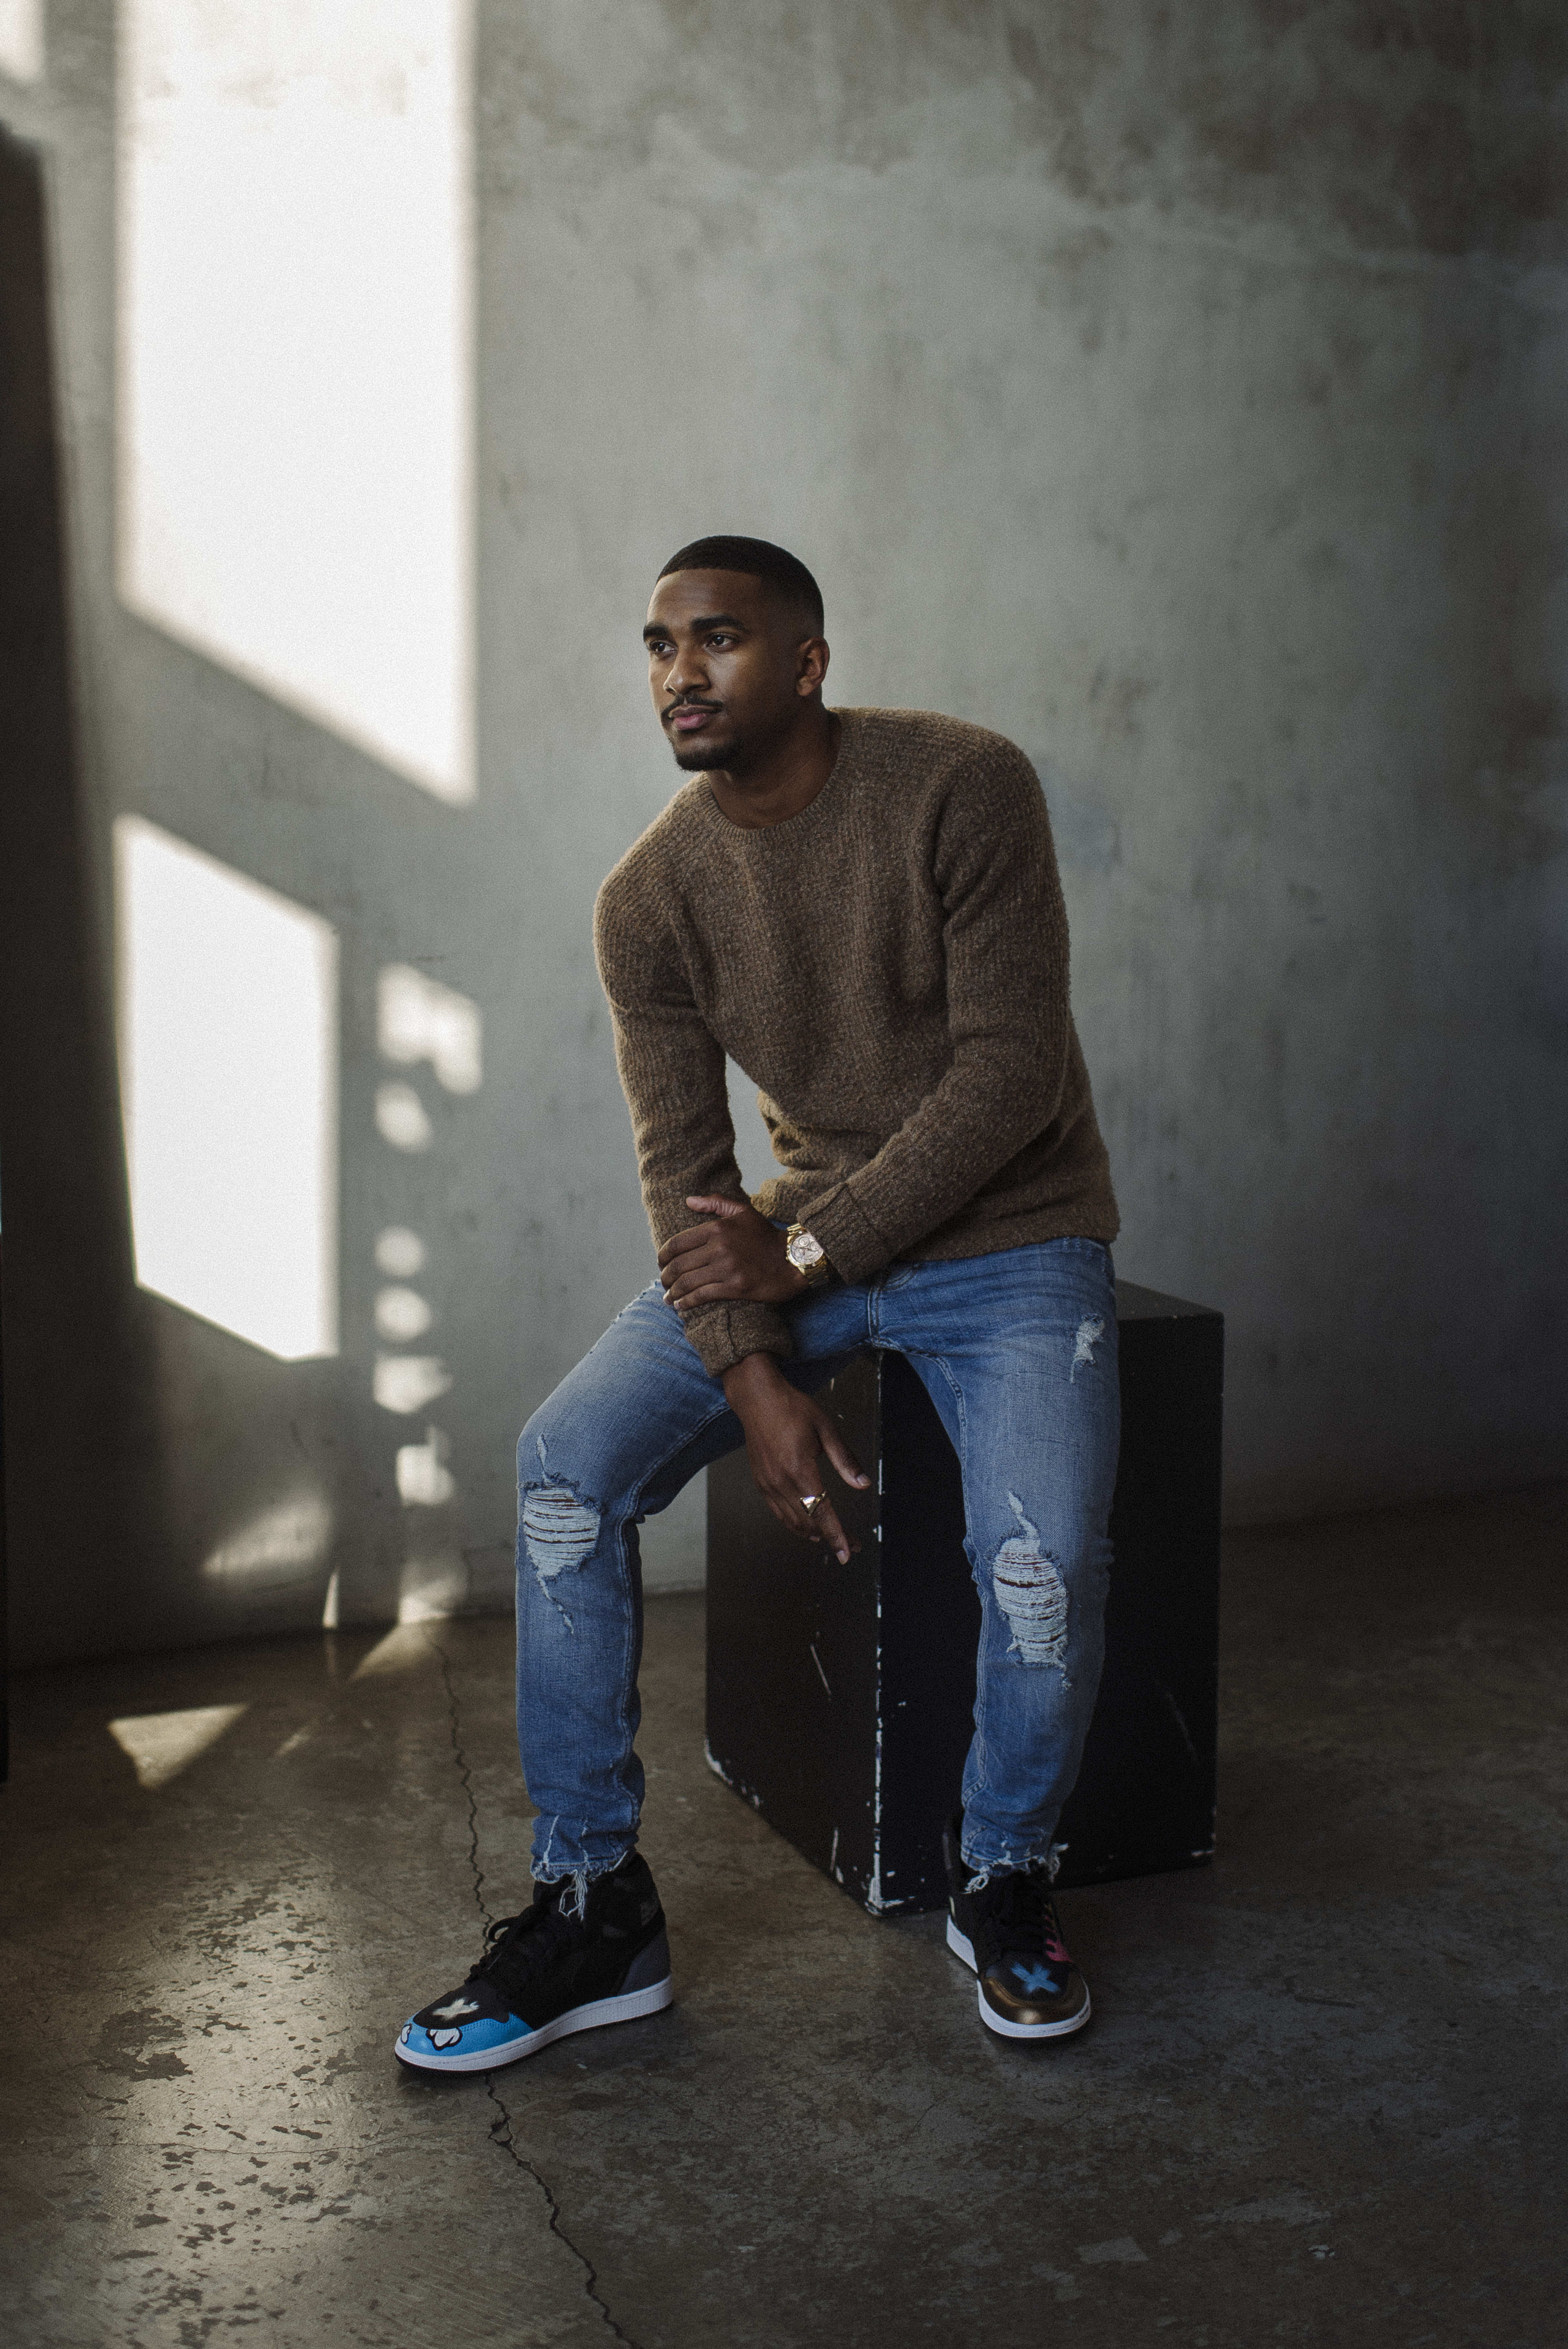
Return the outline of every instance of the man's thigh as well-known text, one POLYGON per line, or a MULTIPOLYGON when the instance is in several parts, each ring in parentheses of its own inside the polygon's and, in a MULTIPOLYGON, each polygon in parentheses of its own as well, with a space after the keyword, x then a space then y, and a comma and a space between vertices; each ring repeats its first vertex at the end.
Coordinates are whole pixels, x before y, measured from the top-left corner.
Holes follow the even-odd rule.
MULTIPOLYGON (((1023 1700, 1026 1681, 1054 1695, 1076 1687, 1091 1702, 1099 1673, 1109 1547, 1107 1533, 1119 1443, 1119 1401, 1114 1290, 1109 1252, 1090 1242, 1065 1242, 973 1260, 972 1266, 932 1268, 898 1318, 901 1344, 931 1394, 960 1455, 968 1551, 984 1607, 981 1661, 993 1745, 1009 1714, 1009 1670, 1023 1675, 1012 1695, 1023 1700)), ((1019 1719, 1034 1720, 1037 1708, 1026 1703, 1019 1719)))
POLYGON ((1065 1240, 948 1265, 913 1268, 915 1278, 889 1297, 884 1336, 908 1354, 938 1409, 963 1464, 966 1517, 977 1568, 1014 1545, 1042 1548, 1066 1565, 1087 1558, 1104 1534, 1111 1503, 1119 1441, 1119 1397, 1114 1287, 1109 1252, 1095 1242, 1065 1240))
MULTIPOLYGON (((692 1475, 743 1442, 741 1423, 729 1408, 721 1382, 707 1373, 658 1282, 636 1297, 531 1417, 518 1444, 519 1489, 564 1485, 602 1510, 641 1513, 665 1507, 692 1475)), ((811 1330, 810 1350, 779 1362, 789 1382, 811 1392, 830 1378, 848 1355, 824 1352, 817 1340, 831 1332, 811 1330)))
POLYGON ((565 1485, 603 1510, 639 1505, 644 1492, 667 1463, 705 1437, 713 1440, 707 1457, 717 1457, 741 1439, 721 1385, 707 1374, 658 1283, 636 1297, 528 1421, 518 1446, 519 1490, 565 1485))

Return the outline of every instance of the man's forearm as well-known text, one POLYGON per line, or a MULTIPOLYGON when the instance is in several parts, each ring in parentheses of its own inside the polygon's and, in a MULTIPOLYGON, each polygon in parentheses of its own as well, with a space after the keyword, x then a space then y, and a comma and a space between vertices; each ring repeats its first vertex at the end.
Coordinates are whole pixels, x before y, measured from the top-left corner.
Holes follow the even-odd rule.
POLYGON ((846 1279, 864 1279, 898 1257, 957 1213, 1057 1117, 1072 1063, 1067 921, 1047 821, 1037 781, 1023 755, 1007 749, 1004 766, 980 802, 954 803, 934 869, 946 911, 945 947, 950 1053, 932 1089, 868 1161, 822 1195, 801 1201, 796 1211, 846 1279))
POLYGON ((941 1081, 873 1156, 823 1195, 804 1202, 797 1212, 843 1278, 861 1280, 884 1268, 964 1207, 1006 1164, 1047 1127, 1060 1103, 1063 1066, 1020 1045, 999 1050, 958 1053, 941 1081))
POLYGON ((782 1377, 776 1356, 762 1351, 748 1354, 724 1372, 722 1382, 729 1404, 745 1424, 748 1413, 767 1402, 781 1388, 788 1388, 789 1382, 782 1377))

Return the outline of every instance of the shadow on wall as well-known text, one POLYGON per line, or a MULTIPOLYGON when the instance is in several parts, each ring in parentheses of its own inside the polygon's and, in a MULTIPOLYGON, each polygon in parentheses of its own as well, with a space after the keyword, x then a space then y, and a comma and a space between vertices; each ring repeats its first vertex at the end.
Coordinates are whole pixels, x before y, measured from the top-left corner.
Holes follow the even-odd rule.
POLYGON ((6 1116, 19 1628, 36 1655, 505 1600, 516 1429, 650 1271, 645 1226, 587 936, 593 888, 668 794, 620 633, 668 547, 717 522, 801 543, 830 586, 843 699, 945 708, 1006 731, 1042 761, 1072 905, 1078 1008, 1127 1223, 1124 1273, 1224 1307, 1231 1339, 1230 1498, 1252 1516, 1360 1506, 1560 1469, 1561 1284, 1539 1237, 1559 1139, 1562 733, 1552 650, 1563 574, 1562 189, 1535 165, 1558 151, 1563 28, 1494 10, 1458 44, 1364 44, 1342 10, 1305 11, 1285 40, 1259 0, 1194 11, 1110 7, 1088 44, 1068 0, 1041 0, 1033 43, 1014 9, 687 13, 630 0, 614 13, 486 10, 474 119, 463 0, 217 11, 200 0, 51 0, 61 70, 6 31, 44 13, 0 9, 4 110, 50 142, 83 766, 71 775, 60 597, 37 254, 6 397, 16 418, 6 495, 48 595, 7 639, 26 721, 9 730, 6 1116), (694 331, 704 334, 705 433, 651 456, 649 418, 683 411, 694 331), (577 694, 538 656, 542 585, 573 616, 577 694), (108 972, 122 953, 129 1166, 123 1160, 108 972))
MULTIPOLYGON (((385 825, 411 785, 454 815, 474 800, 469 0, 388 7, 371 23, 332 8, 215 20, 193 0, 129 0, 118 64, 119 316, 117 397, 117 580, 121 603, 158 630, 363 753, 364 819, 385 825)), ((118 820, 121 1063, 139 1280, 295 1368, 199 1369, 202 1340, 169 1347, 163 1433, 206 1589, 223 1615, 420 1616, 500 1594, 473 1589, 449 1436, 429 1413, 453 1386, 420 1279, 438 1252, 403 1212, 368 1240, 338 1174, 349 1103, 338 1072, 340 926, 363 1003, 365 926, 297 854, 275 888, 242 869, 258 844, 216 793, 201 808, 201 838, 225 842, 224 863, 132 816, 118 820), (339 1376, 339 1217, 356 1299, 379 1269, 370 1424, 353 1393, 362 1328, 339 1376), (258 1488, 222 1466, 237 1423, 258 1488), (224 1523, 200 1522, 222 1495, 224 1523)), ((474 1000, 408 963, 387 961, 375 973, 375 1047, 392 1070, 376 1087, 374 1129, 350 1144, 419 1157, 449 1140, 414 1077, 421 1067, 446 1096, 471 1097, 482 1084, 481 1018, 474 1000)))
POLYGON ((136 1610, 127 1600, 128 1556, 162 1540, 163 1518, 150 1333, 135 1304, 113 1055, 102 1014, 108 982, 87 881, 89 868, 75 756, 42 189, 38 157, 0 132, 0 1166, 5 1217, 5 1390, 8 1519, 18 1651, 26 1653, 39 1570, 74 1582, 81 1618, 103 1623, 105 1646, 128 1634, 136 1610), (59 1425, 60 1398, 92 1428, 98 1475, 79 1475, 79 1430, 59 1425))
MULTIPOLYGON (((513 1026, 495 1082, 480 979, 506 812, 479 806, 475 766, 471 78, 469 0, 215 17, 196 0, 127 0, 98 127, 115 118, 119 178, 63 181, 117 266, 109 448, 77 428, 69 527, 61 511, 42 254, 72 245, 45 233, 35 157, 9 144, 6 226, 8 702, 24 714, 6 738, 5 1176, 10 1249, 7 1391, 18 1655, 36 1658, 511 1605, 513 1437, 532 1402, 549 1297, 518 1146, 529 1091, 513 1026), (89 726, 73 739, 67 611, 84 637, 76 673, 95 681, 89 726), (512 1233, 513 1276, 498 1299, 494 1262, 512 1233)), ((700 1494, 664 1521, 666 1582, 700 1572, 700 1494)), ((101 320, 78 256, 56 315, 101 320)))
POLYGON ((341 856, 325 861, 281 808, 243 806, 211 726, 198 726, 185 772, 144 778, 145 813, 115 818, 113 867, 76 759, 38 161, 10 140, 5 148, 6 707, 5 1076, 12 1503, 23 1652, 75 1651, 502 1602, 511 1591, 508 1544, 491 1539, 472 1558, 449 1438, 433 1409, 453 1386, 423 1280, 441 1253, 417 1227, 419 1186, 340 1164, 345 1111, 394 1165, 438 1158, 451 1133, 440 1104, 476 1094, 484 1072, 478 1003, 381 946, 332 864, 353 865, 354 819, 384 829, 411 795, 450 820, 473 799, 468 0, 387 11, 372 29, 329 10, 220 26, 186 0, 133 0, 120 12, 116 573, 120 605, 159 631, 205 712, 248 687, 359 750, 341 856), (340 1032, 369 1018, 383 1072, 370 1102, 341 1080, 340 1032), (108 1030, 112 958, 119 1057, 108 1030), (346 1360, 338 1293, 351 1287, 346 1360))
MULTIPOLYGON (((0 140, 0 300, 5 360, 0 421, 0 698, 7 710, 0 807, 0 951, 4 954, 0 1150, 6 1221, 8 1498, 21 1648, 133 1644, 230 1628, 234 1587, 278 1580, 283 1556, 261 1561, 254 1544, 215 1541, 207 1565, 170 1575, 170 1562, 191 1557, 190 1528, 165 1473, 181 1440, 231 1448, 235 1420, 260 1438, 258 1458, 285 1456, 296 1377, 284 1364, 137 1288, 113 1043, 104 1009, 110 991, 78 777, 70 692, 62 525, 44 267, 45 223, 38 159, 7 136, 0 140)), ((288 1537, 294 1582, 312 1565, 325 1510, 315 1493, 288 1537)), ((150 1230, 154 1257, 196 1226, 166 1180, 164 1226, 150 1230)), ((157 1142, 172 1152, 179 1135, 155 1119, 157 1142)), ((143 1080, 154 1089, 168 1071, 143 1067, 143 1080)))

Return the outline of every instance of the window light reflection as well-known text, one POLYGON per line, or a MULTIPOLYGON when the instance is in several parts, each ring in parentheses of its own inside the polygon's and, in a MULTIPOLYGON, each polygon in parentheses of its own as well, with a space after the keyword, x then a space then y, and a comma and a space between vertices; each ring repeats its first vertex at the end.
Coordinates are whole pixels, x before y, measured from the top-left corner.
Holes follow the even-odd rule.
POLYGON ((281 1502, 253 1519, 214 1549, 203 1562, 202 1574, 209 1580, 248 1590, 291 1586, 314 1579, 330 1547, 334 1516, 324 1496, 305 1492, 281 1502))
POLYGON ((230 1731, 249 1708, 242 1703, 189 1709, 165 1713, 122 1717, 108 1723, 108 1733, 134 1765, 139 1784, 144 1790, 156 1791, 170 1783, 230 1731))
POLYGON ((378 981, 377 1018, 379 1048, 385 1058, 404 1065, 428 1060, 443 1087, 455 1094, 477 1092, 482 1082, 481 1016, 478 1006, 468 996, 430 978, 412 966, 394 965, 382 969, 378 981))
POLYGON ((42 78, 45 60, 44 0, 0 0, 0 69, 15 81, 26 83, 42 78))
POLYGON ((122 817, 115 826, 122 1096, 138 1283, 286 1361, 336 1352, 337 959, 335 932, 318 916, 139 818, 122 817))
POLYGON ((425 1334, 431 1325, 434 1317, 429 1303, 412 1289, 400 1287, 384 1288, 377 1295, 375 1307, 375 1319, 377 1334, 390 1343, 409 1343, 425 1334))
POLYGON ((375 1260, 378 1270, 394 1278, 407 1280, 418 1275, 424 1268, 426 1261, 425 1245, 416 1233, 404 1226, 388 1226, 378 1235, 375 1246, 375 1260))
POLYGON ((378 1406, 399 1415, 409 1415, 423 1409, 427 1403, 449 1391, 453 1382, 443 1360, 435 1357, 383 1355, 377 1359, 373 1374, 373 1396, 378 1406))
POLYGON ((378 1132, 391 1146, 410 1153, 423 1151, 430 1146, 434 1139, 434 1128, 417 1091, 408 1083, 393 1081, 379 1085, 376 1099, 376 1121, 378 1132))
POLYGON ((425 1444, 400 1447, 396 1455, 396 1478, 400 1499, 406 1506, 439 1506, 450 1500, 456 1492, 456 1481, 446 1463, 449 1454, 449 1439, 438 1427, 428 1427, 425 1444))
POLYGON ((212 5, 212 0, 121 0, 119 23, 119 572, 121 595, 136 611, 449 802, 473 797, 469 0, 291 0, 289 6, 212 5))

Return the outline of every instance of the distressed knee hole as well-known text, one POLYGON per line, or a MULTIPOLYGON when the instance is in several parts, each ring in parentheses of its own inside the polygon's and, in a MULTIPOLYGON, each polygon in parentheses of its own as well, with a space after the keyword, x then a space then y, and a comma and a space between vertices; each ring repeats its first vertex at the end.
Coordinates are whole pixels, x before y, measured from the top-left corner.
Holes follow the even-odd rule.
POLYGON ((993 1565, 993 1582, 995 1594, 1014 1635, 1007 1653, 1017 1653, 1026 1665, 1053 1666, 1065 1676, 1068 1601, 1067 1588, 1057 1566, 1044 1553, 1037 1527, 1026 1517, 1018 1495, 1009 1493, 1008 1499, 1020 1530, 1000 1547, 993 1565))
POLYGON ((1075 1379, 1078 1367, 1093 1363, 1095 1348, 1104 1336, 1106 1325, 1104 1317, 1089 1316, 1081 1320, 1077 1330, 1074 1356, 1069 1375, 1069 1383, 1075 1379))
POLYGON ((581 1567, 598 1545, 601 1520, 599 1511, 562 1484, 531 1487, 523 1495, 522 1529, 527 1555, 542 1588, 560 1606, 554 1584, 562 1572, 581 1567))

